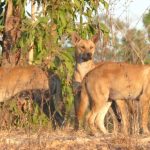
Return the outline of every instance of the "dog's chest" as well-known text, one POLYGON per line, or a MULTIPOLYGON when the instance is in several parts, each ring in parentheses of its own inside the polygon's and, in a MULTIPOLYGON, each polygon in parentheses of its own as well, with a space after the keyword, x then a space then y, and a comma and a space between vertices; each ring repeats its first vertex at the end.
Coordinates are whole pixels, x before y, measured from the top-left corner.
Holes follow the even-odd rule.
POLYGON ((77 65, 77 69, 80 74, 81 78, 83 79, 86 74, 91 70, 93 65, 91 64, 94 64, 90 61, 91 62, 84 62, 80 64, 77 65))

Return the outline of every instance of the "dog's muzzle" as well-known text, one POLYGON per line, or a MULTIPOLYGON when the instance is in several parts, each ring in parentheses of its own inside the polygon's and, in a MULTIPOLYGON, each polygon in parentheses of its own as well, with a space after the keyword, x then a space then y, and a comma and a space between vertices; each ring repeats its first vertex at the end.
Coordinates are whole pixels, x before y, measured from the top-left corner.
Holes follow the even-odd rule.
POLYGON ((82 59, 85 61, 91 60, 92 58, 92 54, 90 53, 85 53, 82 55, 82 59))
POLYGON ((76 56, 77 60, 77 63, 80 63, 85 62, 91 60, 92 60, 92 53, 81 53, 83 54, 79 54, 77 58, 76 56))
POLYGON ((92 59, 92 53, 84 53, 82 54, 81 54, 80 58, 82 62, 85 62, 92 59))

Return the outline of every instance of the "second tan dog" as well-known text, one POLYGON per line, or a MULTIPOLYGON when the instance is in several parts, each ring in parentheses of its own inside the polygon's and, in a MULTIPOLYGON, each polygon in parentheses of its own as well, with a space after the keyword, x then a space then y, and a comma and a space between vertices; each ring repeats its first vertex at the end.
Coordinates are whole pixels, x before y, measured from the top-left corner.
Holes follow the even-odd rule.
MULTIPOLYGON (((115 100, 123 102, 129 100, 139 100, 141 105, 140 110, 141 108, 142 120, 142 125, 143 133, 149 133, 148 126, 148 115, 149 109, 150 87, 150 66, 148 65, 136 65, 124 63, 119 63, 107 62, 109 63, 104 63, 100 65, 88 73, 83 80, 82 84, 81 95, 81 99, 77 115, 79 121, 82 117, 89 103, 91 107, 91 109, 89 117, 88 122, 92 130, 95 124, 95 120, 98 126, 103 133, 107 133, 107 131, 104 125, 104 118, 112 102, 111 100, 115 100), (95 79, 97 79, 96 81, 95 83, 95 79), (122 100, 119 99, 124 99, 122 100)), ((122 117, 126 116, 126 112, 122 112, 122 117)))
POLYGON ((64 122, 64 117, 61 117, 63 116, 58 113, 60 112, 55 111, 55 107, 53 98, 55 97, 62 105, 62 110, 64 107, 63 102, 61 94, 61 88, 59 80, 59 78, 49 70, 45 71, 40 68, 36 66, 17 66, 13 67, 0 67, 0 102, 4 102, 16 96, 21 94, 25 92, 29 93, 34 97, 31 99, 35 100, 36 103, 43 108, 43 110, 47 117, 51 117, 51 114, 54 115, 55 119, 58 122, 59 126, 62 126, 64 122))
MULTIPOLYGON (((86 40, 81 38, 80 37, 77 33, 73 33, 72 36, 72 42, 76 49, 75 50, 76 65, 75 68, 73 80, 73 87, 75 98, 74 102, 75 110, 75 114, 77 115, 79 102, 80 98, 80 91, 81 83, 85 75, 90 71, 96 67, 104 63, 105 62, 95 63, 94 64, 93 56, 96 48, 96 44, 99 39, 99 33, 98 33, 91 38, 90 40, 86 40)), ((114 123, 114 127, 115 129, 118 125, 115 114, 114 113, 112 109, 109 110, 113 118, 114 123)), ((75 126, 76 130, 78 128, 78 124, 76 120, 75 126)), ((124 105, 119 103, 118 105, 122 105, 120 107, 124 109, 126 109, 122 107, 124 107, 124 105)), ((117 115, 117 118, 120 122, 120 119, 117 115)))

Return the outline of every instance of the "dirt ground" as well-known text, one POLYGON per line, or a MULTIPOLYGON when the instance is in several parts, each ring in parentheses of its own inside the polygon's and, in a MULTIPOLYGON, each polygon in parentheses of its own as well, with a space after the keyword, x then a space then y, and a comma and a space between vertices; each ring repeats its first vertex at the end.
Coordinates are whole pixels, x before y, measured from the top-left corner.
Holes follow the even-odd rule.
POLYGON ((46 131, 40 130, 36 132, 33 132, 29 130, 29 129, 25 131, 20 129, 18 130, 13 130, 15 129, 8 131, 0 130, 0 150, 150 150, 150 136, 146 136, 140 135, 136 136, 132 136, 116 135, 112 134, 105 136, 101 134, 94 136, 89 135, 86 131, 80 131, 76 132, 72 130, 74 129, 69 128, 69 129, 58 130, 54 131, 46 131))

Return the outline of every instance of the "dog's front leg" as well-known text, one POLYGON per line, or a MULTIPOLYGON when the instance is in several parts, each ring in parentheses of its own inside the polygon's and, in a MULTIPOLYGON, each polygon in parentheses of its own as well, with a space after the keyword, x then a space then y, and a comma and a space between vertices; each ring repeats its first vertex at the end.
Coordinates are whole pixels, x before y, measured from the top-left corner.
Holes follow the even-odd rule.
POLYGON ((79 127, 79 124, 77 120, 77 114, 80 101, 80 97, 81 87, 81 83, 79 82, 75 82, 74 80, 73 84, 73 88, 74 98, 74 103, 75 117, 75 122, 74 127, 76 131, 79 127))

